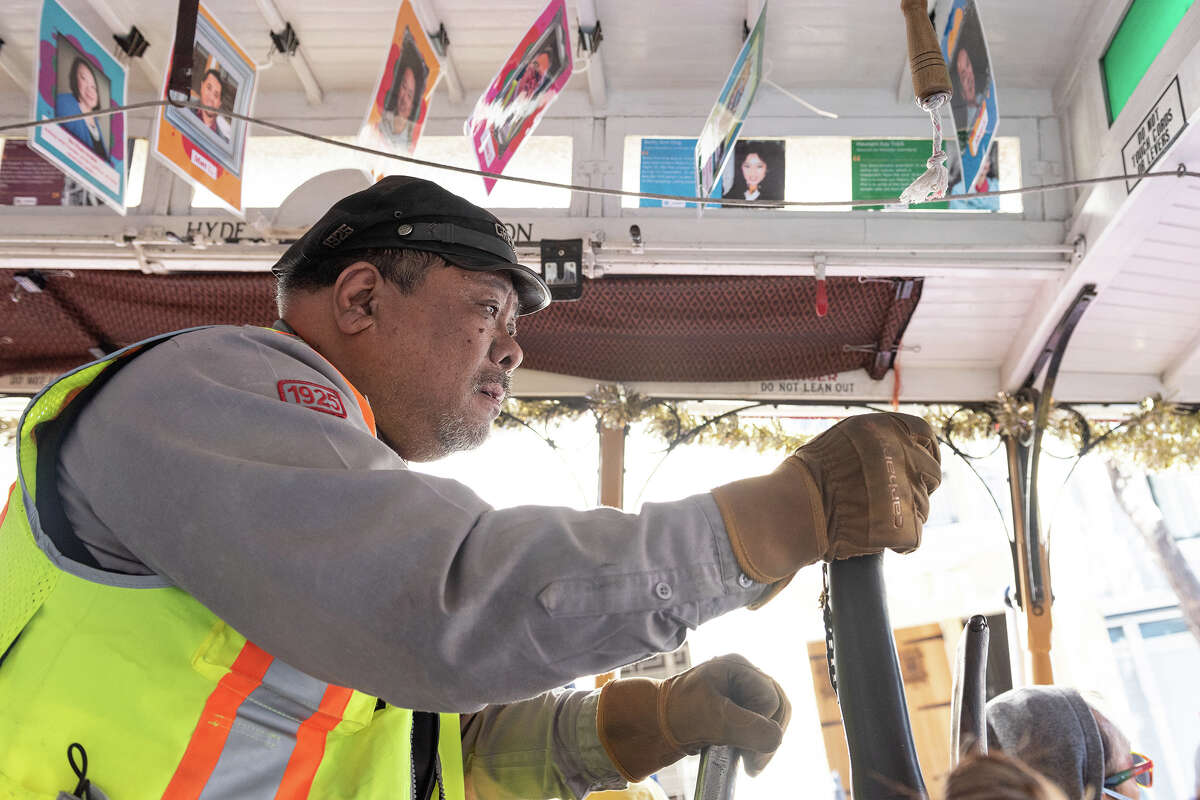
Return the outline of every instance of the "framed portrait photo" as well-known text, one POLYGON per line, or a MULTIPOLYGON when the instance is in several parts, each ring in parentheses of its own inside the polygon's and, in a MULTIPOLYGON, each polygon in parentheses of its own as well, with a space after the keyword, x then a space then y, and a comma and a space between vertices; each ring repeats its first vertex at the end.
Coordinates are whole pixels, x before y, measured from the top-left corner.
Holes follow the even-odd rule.
POLYGON ((425 122, 431 98, 441 74, 441 66, 432 43, 419 22, 410 0, 405 0, 398 13, 391 43, 360 131, 360 140, 364 145, 408 155, 415 149, 425 122))
MULTIPOLYGON (((37 57, 37 90, 34 97, 34 114, 37 119, 74 116, 125 105, 126 69, 108 53, 108 49, 55 0, 42 0, 37 57)), ((118 212, 124 214, 128 163, 124 113, 118 113, 65 121, 36 127, 29 139, 29 147, 61 170, 65 175, 118 212)))
MULTIPOLYGON (((572 74, 573 64, 567 12, 564 0, 551 0, 508 58, 478 102, 463 128, 472 141, 481 171, 500 174, 521 143, 534 129, 548 106, 554 101, 572 74)), ((486 177, 483 181, 489 194, 496 181, 486 177)))
MULTIPOLYGON (((153 129, 152 152, 173 170, 189 181, 212 192, 235 213, 242 214, 241 193, 248 123, 232 117, 231 113, 249 115, 252 109, 257 77, 255 62, 201 2, 192 49, 193 65, 188 101, 207 106, 203 109, 168 106, 161 109, 153 129)), ((172 66, 168 64, 167 77, 164 81, 164 98, 172 66)))

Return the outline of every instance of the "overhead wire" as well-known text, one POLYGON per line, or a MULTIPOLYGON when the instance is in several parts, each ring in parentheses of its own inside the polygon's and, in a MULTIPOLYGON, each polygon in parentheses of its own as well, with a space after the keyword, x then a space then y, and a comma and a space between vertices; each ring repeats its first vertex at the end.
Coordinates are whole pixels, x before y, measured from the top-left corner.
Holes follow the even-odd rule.
MULTIPOLYGON (((167 106, 208 111, 280 132, 371 155, 429 168, 479 176, 484 178, 594 195, 665 200, 698 204, 756 208, 848 206, 852 207, 885 205, 906 206, 898 197, 811 201, 754 201, 731 198, 710 198, 579 185, 497 173, 422 159, 334 139, 255 117, 194 102, 164 99, 130 104, 71 115, 66 115, 0 126, 0 133, 70 121, 167 106)), ((1173 170, 1147 172, 1135 175, 1112 175, 1000 190, 954 195, 954 200, 1040 193, 1134 179, 1177 177, 1200 178, 1200 171, 1188 170, 1182 162, 1173 170)))

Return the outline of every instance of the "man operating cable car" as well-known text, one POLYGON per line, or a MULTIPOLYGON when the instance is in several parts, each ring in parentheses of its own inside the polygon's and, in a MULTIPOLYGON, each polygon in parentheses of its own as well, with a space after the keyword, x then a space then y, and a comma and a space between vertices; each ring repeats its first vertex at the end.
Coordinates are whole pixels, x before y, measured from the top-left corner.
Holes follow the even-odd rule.
POLYGON ((523 355, 516 337, 521 318, 547 306, 550 292, 538 274, 519 263, 499 219, 428 181, 392 176, 337 202, 275 265, 280 320, 271 328, 215 326, 157 336, 61 376, 34 399, 22 420, 18 448, 20 470, 0 532, 0 796, 182 797, 224 798, 573 797, 638 780, 711 743, 742 749, 750 772, 761 770, 779 744, 791 710, 778 684, 737 655, 713 660, 667 680, 617 679, 596 692, 553 688, 681 645, 690 629, 735 608, 761 606, 785 587, 799 568, 817 561, 917 547, 940 472, 936 440, 926 422, 908 415, 871 413, 843 421, 783 461, 774 472, 629 514, 611 508, 491 507, 459 482, 410 471, 408 465, 478 445, 488 434, 523 355))

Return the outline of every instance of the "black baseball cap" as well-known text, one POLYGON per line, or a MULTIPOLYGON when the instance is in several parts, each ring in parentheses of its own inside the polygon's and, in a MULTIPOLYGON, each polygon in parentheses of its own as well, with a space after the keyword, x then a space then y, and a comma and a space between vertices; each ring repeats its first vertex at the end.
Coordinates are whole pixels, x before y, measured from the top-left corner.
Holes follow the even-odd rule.
POLYGON ((301 272, 306 264, 317 263, 329 257, 372 248, 401 248, 435 253, 459 268, 480 271, 507 271, 511 275, 518 298, 518 314, 523 315, 539 311, 551 303, 550 289, 537 271, 518 263, 512 240, 504 226, 494 215, 429 181, 408 176, 387 176, 366 189, 341 199, 284 253, 277 265, 301 272))

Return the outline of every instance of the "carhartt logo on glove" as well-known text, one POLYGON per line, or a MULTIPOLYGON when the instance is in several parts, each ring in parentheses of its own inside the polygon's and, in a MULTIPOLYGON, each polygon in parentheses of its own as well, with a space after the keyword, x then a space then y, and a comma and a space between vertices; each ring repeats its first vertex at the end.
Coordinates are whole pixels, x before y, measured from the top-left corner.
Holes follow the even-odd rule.
POLYGON ((885 465, 888 477, 888 484, 892 502, 893 525, 896 529, 903 527, 903 518, 902 507, 899 492, 899 483, 893 457, 887 447, 883 446, 885 465))
POLYGON ((783 588, 799 568, 817 560, 831 560, 875 553, 888 548, 904 554, 919 547, 923 525, 929 514, 929 496, 941 482, 940 454, 935 434, 927 422, 910 414, 877 413, 854 416, 840 422, 797 450, 771 474, 730 483, 712 490, 735 556, 743 572, 753 580, 771 586, 749 606, 759 606, 783 588))

